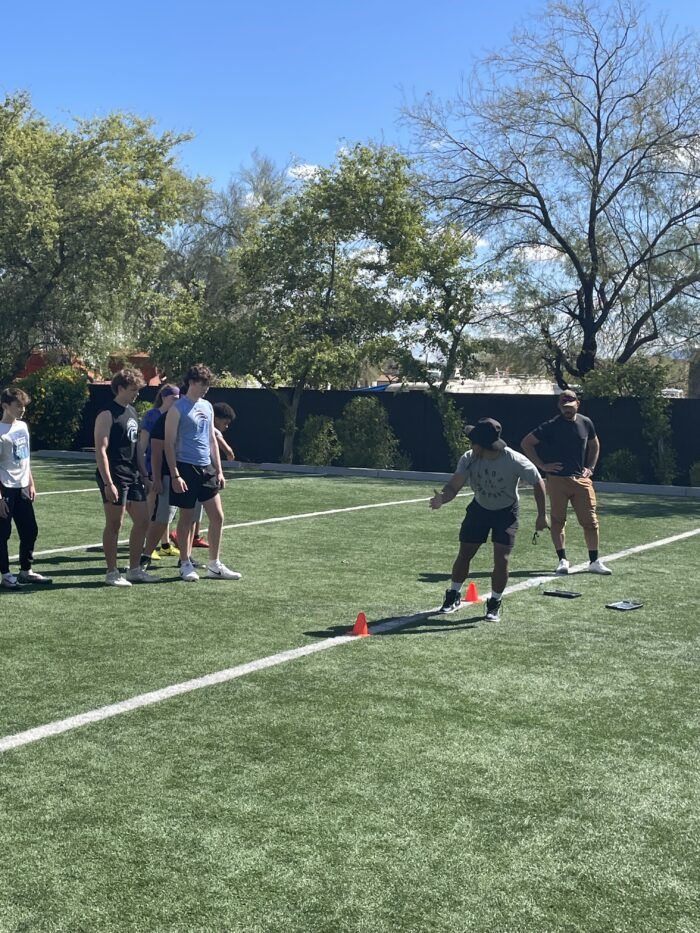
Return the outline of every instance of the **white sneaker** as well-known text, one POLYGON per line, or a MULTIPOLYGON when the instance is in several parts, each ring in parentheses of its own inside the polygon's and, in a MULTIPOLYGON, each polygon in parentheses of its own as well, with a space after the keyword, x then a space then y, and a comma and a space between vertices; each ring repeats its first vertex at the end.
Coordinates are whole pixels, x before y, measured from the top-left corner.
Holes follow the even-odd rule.
POLYGON ((18 574, 17 578, 18 584, 50 584, 53 582, 51 578, 45 576, 31 569, 30 570, 22 571, 18 574))
POLYGON ((197 574, 191 561, 184 561, 180 567, 180 575, 182 580, 186 582, 196 582, 200 579, 198 574, 197 574))
POLYGON ((105 577, 105 584, 109 586, 126 587, 130 587, 132 584, 121 574, 119 570, 115 570, 107 573, 105 577))
POLYGON ((131 583, 153 583, 157 582, 157 578, 153 575, 148 573, 143 567, 139 567, 135 568, 131 568, 127 571, 126 576, 127 581, 131 583))
POLYGON ((611 575, 612 571, 598 559, 594 561, 590 561, 588 568, 589 572, 601 575, 611 575))
POLYGON ((242 574, 226 567, 220 560, 208 562, 206 577, 211 578, 237 580, 241 579, 242 574))
POLYGON ((17 577, 13 574, 8 572, 3 574, 0 581, 0 585, 5 588, 14 589, 18 587, 18 582, 17 577))
POLYGON ((568 574, 570 566, 569 562, 566 558, 562 558, 559 562, 555 571, 555 574, 562 575, 568 574))

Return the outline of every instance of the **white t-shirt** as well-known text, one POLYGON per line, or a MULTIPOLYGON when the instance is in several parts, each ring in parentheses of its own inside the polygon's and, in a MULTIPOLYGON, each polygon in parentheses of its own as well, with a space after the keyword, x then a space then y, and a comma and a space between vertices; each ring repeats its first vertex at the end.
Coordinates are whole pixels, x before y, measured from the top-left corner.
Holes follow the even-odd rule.
POLYGON ((30 480, 30 439, 27 424, 23 421, 17 419, 10 424, 0 422, 0 483, 9 488, 23 488, 29 486, 30 480))
POLYGON ((520 479, 535 486, 541 479, 538 469, 523 455, 506 447, 496 459, 475 458, 471 450, 466 452, 459 461, 455 472, 464 477, 473 490, 475 501, 485 509, 496 510, 507 508, 518 502, 518 483, 520 479))

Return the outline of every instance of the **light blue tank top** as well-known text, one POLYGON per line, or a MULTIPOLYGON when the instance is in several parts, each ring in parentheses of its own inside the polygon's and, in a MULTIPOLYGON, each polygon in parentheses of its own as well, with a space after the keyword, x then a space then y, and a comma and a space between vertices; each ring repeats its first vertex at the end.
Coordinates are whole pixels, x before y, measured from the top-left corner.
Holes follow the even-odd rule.
POLYGON ((213 417, 213 409, 210 403, 203 399, 193 402, 183 396, 174 404, 180 414, 176 442, 176 460, 199 466, 208 466, 211 461, 210 434, 213 417))

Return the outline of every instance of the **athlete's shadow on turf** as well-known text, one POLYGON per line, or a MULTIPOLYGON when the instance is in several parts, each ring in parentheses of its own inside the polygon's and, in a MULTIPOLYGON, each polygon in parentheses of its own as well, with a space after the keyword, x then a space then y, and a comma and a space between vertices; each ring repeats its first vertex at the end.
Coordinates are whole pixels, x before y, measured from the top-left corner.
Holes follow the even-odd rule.
MULTIPOLYGON (((427 583, 439 583, 451 580, 451 573, 437 573, 421 572, 418 576, 418 582, 427 583)), ((551 567, 544 569, 536 569, 518 570, 509 572, 509 577, 522 578, 527 578, 532 576, 553 575, 553 571, 551 567)), ((469 576, 470 579, 482 579, 491 577, 491 570, 471 572, 469 576)))
MULTIPOLYGON (((378 637, 400 635, 416 635, 474 629, 478 621, 483 621, 483 611, 477 616, 470 616, 456 619, 451 615, 440 614, 437 609, 409 616, 409 621, 397 628, 382 632, 373 632, 371 637, 378 637)), ((306 636, 316 638, 329 638, 345 636, 351 634, 352 625, 335 625, 322 630, 304 632, 306 636)), ((383 618, 371 620, 368 625, 370 629, 385 623, 396 623, 399 617, 395 616, 389 616, 383 618)))

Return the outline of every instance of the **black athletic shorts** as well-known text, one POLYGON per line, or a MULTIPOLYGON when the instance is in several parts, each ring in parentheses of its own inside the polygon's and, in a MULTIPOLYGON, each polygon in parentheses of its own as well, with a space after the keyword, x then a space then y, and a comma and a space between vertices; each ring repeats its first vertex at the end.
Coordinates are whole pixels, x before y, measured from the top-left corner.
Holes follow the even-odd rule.
MULTIPOLYGON (((117 490, 118 496, 117 503, 109 503, 118 505, 123 507, 128 502, 140 502, 146 500, 146 492, 139 473, 134 476, 117 476, 113 477, 113 482, 117 490)), ((103 503, 108 503, 105 492, 105 484, 98 469, 96 472, 96 481, 101 493, 103 503)))
POLYGON ((476 501, 472 501, 468 507, 460 529, 459 539, 461 543, 480 544, 487 542, 489 532, 492 532, 492 541, 513 548, 518 524, 518 502, 505 509, 495 510, 489 510, 479 505, 476 501))
POLYGON ((172 487, 172 479, 171 477, 170 505, 183 509, 194 509, 197 502, 205 502, 219 494, 219 488, 217 484, 215 468, 211 465, 199 466, 177 461, 177 471, 187 485, 187 491, 183 493, 176 493, 172 487))

